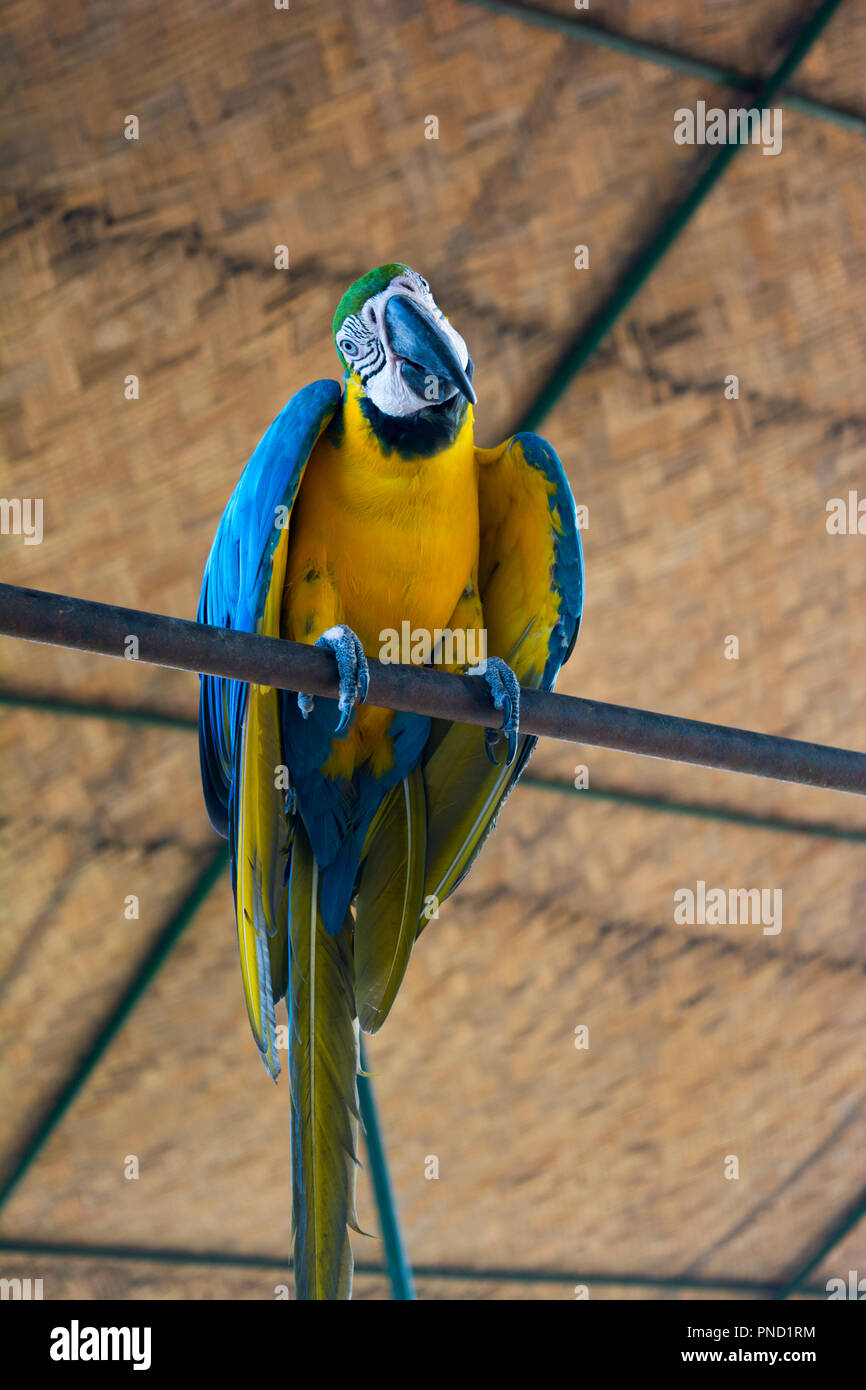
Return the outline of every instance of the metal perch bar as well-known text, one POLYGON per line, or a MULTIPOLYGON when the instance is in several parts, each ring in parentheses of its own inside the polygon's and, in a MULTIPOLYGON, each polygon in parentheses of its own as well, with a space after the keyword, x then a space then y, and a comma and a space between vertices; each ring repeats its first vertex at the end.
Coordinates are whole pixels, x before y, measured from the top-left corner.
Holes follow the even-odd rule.
MULTIPOLYGON (((337 696, 336 666, 330 653, 307 645, 212 627, 188 621, 0 583, 0 634, 120 658, 128 652, 130 637, 138 640, 134 659, 155 664, 323 696, 337 696)), ((563 695, 527 690, 521 691, 521 728, 525 733, 862 795, 866 794, 866 754, 858 752, 563 695)), ((466 676, 371 660, 368 704, 488 727, 499 724, 483 683, 466 676)))

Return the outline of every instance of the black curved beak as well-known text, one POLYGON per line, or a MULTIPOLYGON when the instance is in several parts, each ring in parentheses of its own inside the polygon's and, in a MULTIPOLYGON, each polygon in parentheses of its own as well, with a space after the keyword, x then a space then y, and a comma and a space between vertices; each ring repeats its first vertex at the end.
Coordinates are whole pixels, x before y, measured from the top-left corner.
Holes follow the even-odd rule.
POLYGON ((417 395, 435 404, 448 400, 460 391, 472 405, 477 401, 476 393, 452 346, 433 317, 412 299, 405 295, 394 294, 385 302, 384 319, 392 352, 403 359, 400 368, 402 377, 417 395), (430 395, 430 377, 435 377, 438 388, 435 394, 430 395))

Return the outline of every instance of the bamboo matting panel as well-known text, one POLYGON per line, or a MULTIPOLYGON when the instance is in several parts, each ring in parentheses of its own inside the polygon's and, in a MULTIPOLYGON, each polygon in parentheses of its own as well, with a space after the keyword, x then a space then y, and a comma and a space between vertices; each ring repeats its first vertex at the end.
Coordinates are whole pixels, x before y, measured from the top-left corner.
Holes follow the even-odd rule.
MULTIPOLYGON (((3 579, 178 615, 193 614, 205 555, 221 510, 255 441, 294 389, 337 368, 328 326, 340 292, 364 268, 398 256, 420 268, 467 339, 477 365, 479 439, 490 444, 510 429, 577 328, 602 304, 632 255, 699 174, 709 152, 672 143, 673 110, 700 99, 727 106, 727 91, 456 3, 293 4, 290 12, 173 2, 14 7, 3 207, 9 303, 3 326, 5 493, 45 498, 44 543, 2 538, 3 579), (128 112, 141 117, 139 143, 121 137, 128 112), (123 400, 126 374, 140 376, 140 400, 123 400), (290 271, 273 269, 275 245, 289 245, 290 271), (572 266, 577 243, 590 246, 590 270, 572 266), (428 114, 440 116, 440 140, 423 139, 428 114)), ((497 1282, 497 1268, 776 1281, 792 1271, 860 1191, 866 1110, 862 1072, 865 864, 860 845, 670 816, 523 788, 514 795, 473 874, 421 939, 392 1018, 370 1050, 408 1248, 417 1263, 489 1270, 486 1281, 418 1280, 422 1298, 574 1298, 570 1285, 497 1282), (784 928, 675 926, 672 894, 696 883, 783 888, 784 928), (728 1153, 740 1155, 741 1180, 723 1179, 728 1153), (590 1027, 589 1051, 573 1048, 578 1024, 590 1027), (440 1157, 440 1179, 424 1178, 426 1155, 440 1157)), ((863 538, 826 534, 825 501, 864 484, 862 138, 785 110, 781 156, 746 150, 545 425, 589 514, 585 626, 561 690, 852 746, 866 746, 863 538), (740 400, 724 400, 727 374, 740 376, 740 400), (724 660, 726 635, 739 635, 740 660, 724 660)), ((0 1162, 5 1168, 215 847, 200 800, 194 735, 3 710, 5 1066, 0 1162), (128 893, 140 895, 140 920, 123 918, 128 893)), ((0 1237, 285 1255, 289 1242, 288 1097, 268 1083, 247 1034, 226 881, 211 896, 2 1215, 0 1237), (140 1179, 123 1178, 126 1155, 140 1157, 140 1179)), ((532 770, 568 785, 581 762, 592 784, 866 829, 866 812, 853 798, 545 742, 532 770)), ((743 69, 770 69, 809 10, 799 3, 653 4, 606 4, 609 27, 743 69)), ((194 715, 196 681, 179 673, 3 642, 4 686, 194 715)), ((46 1297, 273 1298, 274 1273, 103 1260, 45 1260, 46 1297)), ((800 91, 856 107, 864 44, 862 12, 845 4, 796 81, 800 91)), ((817 1283, 866 1260, 862 1222, 813 1276, 817 1283)), ((670 1290, 597 1284, 591 1297, 674 1297, 670 1290)), ((363 1275, 355 1297, 387 1297, 385 1281, 363 1275)), ((377 1229, 371 1195, 361 1175, 361 1225, 377 1229)), ((381 1243, 357 1240, 356 1258, 376 1262, 381 1243)))

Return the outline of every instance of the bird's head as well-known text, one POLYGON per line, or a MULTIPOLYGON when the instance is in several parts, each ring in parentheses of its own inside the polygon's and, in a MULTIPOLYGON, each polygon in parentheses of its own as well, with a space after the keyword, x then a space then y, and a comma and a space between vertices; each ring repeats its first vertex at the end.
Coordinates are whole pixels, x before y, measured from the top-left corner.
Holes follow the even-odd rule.
POLYGON ((407 431, 413 421, 421 426, 462 420, 467 404, 477 401, 471 380, 474 369, 465 343, 437 306, 426 280, 408 266, 394 263, 378 267, 357 280, 342 297, 333 322, 336 349, 351 378, 355 377, 376 414, 404 423, 407 431))

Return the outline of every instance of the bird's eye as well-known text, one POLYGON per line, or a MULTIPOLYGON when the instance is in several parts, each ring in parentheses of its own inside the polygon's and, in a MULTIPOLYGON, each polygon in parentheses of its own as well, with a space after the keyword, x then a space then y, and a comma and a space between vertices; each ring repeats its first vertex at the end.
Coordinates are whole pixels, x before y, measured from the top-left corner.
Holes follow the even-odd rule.
POLYGON ((354 343, 349 340, 343 340, 340 344, 341 351, 347 356, 354 356, 356 353, 356 347, 354 343))
POLYGON ((425 279, 421 278, 420 283, 421 287, 424 292, 429 293, 430 288, 428 283, 425 279))

